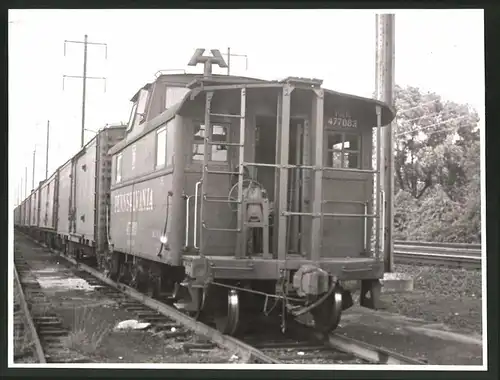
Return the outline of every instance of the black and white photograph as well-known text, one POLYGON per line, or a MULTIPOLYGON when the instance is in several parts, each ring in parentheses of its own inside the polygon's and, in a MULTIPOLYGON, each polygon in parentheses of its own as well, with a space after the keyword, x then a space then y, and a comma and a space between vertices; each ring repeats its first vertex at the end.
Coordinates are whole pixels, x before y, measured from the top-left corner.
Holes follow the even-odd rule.
POLYGON ((13 368, 163 369, 422 370, 485 371, 488 366, 486 299, 485 172, 485 63, 484 10, 473 9, 10 9, 8 13, 8 247, 8 367, 13 368))

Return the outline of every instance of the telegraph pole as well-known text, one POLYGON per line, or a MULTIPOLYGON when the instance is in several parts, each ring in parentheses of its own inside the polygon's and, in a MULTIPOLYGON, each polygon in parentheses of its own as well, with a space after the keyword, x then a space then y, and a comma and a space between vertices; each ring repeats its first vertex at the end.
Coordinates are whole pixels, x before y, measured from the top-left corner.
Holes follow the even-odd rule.
MULTIPOLYGON (((377 99, 393 106, 395 101, 394 96, 395 82, 394 78, 395 66, 395 14, 376 14, 376 89, 377 99)), ((383 217, 384 215, 384 266, 385 272, 393 272, 393 203, 394 181, 393 128, 393 122, 382 129, 383 137, 381 143, 381 155, 384 161, 382 166, 384 170, 381 176, 381 181, 385 197, 385 203, 382 207, 384 210, 383 217)))
POLYGON ((32 190, 34 190, 35 180, 35 165, 36 149, 36 145, 35 148, 33 152, 33 168, 32 185, 32 190))
POLYGON ((25 166, 25 197, 27 197, 27 166, 25 166))
POLYGON ((50 121, 47 121, 47 128, 46 145, 46 180, 48 177, 48 169, 49 147, 49 135, 50 125, 50 121))
POLYGON ((106 91, 106 77, 87 77, 87 51, 88 45, 100 45, 105 46, 105 59, 107 59, 107 44, 105 43, 88 42, 88 37, 86 34, 84 37, 84 41, 74 41, 64 40, 64 55, 66 55, 66 43, 81 43, 84 45, 84 49, 83 76, 75 76, 63 75, 63 91, 64 89, 64 78, 78 78, 83 79, 82 109, 82 115, 81 138, 81 147, 85 146, 84 145, 85 119, 86 93, 86 83, 87 79, 97 79, 104 80, 104 91, 106 91))

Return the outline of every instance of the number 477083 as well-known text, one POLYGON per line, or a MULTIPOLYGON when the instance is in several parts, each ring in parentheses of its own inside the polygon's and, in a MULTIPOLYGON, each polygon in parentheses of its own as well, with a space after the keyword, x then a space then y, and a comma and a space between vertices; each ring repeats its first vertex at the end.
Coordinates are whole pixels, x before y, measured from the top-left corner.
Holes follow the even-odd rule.
POLYGON ((330 126, 342 128, 357 128, 357 121, 355 120, 350 119, 346 118, 339 118, 335 117, 329 119, 327 124, 330 126))

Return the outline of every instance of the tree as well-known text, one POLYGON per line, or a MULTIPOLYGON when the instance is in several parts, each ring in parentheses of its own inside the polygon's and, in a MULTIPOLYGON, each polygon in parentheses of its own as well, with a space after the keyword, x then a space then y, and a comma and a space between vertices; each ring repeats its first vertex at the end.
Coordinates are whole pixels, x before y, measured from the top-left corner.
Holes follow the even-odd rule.
POLYGON ((443 102, 440 96, 434 93, 422 94, 418 88, 412 87, 403 88, 396 86, 395 96, 398 113, 397 121, 395 149, 395 183, 397 188, 409 192, 415 199, 419 199, 434 185, 439 184, 451 199, 456 199, 456 190, 467 182, 463 159, 463 155, 472 141, 479 141, 479 133, 477 126, 479 118, 476 112, 466 105, 461 105, 451 102, 443 102))
POLYGON ((479 132, 477 125, 479 118, 477 112, 466 105, 443 101, 440 96, 434 93, 423 94, 418 88, 412 87, 401 88, 396 86, 396 107, 398 111, 395 147, 395 195, 394 230, 396 239, 453 242, 480 242, 480 151, 479 132))

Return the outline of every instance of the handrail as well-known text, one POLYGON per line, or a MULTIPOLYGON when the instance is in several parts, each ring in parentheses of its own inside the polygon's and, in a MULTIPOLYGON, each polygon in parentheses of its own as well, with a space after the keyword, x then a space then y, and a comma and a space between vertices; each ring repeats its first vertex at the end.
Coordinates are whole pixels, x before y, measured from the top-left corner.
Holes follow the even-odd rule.
POLYGON ((307 212, 295 212, 285 211, 280 214, 283 216, 299 216, 322 217, 355 217, 372 218, 376 218, 378 214, 359 214, 337 213, 325 213, 321 212, 317 213, 307 212))
POLYGON ((194 196, 192 195, 186 197, 186 219, 185 238, 185 247, 188 247, 189 237, 189 222, 190 216, 189 218, 190 212, 189 203, 191 198, 194 196))
POLYGON ((250 162, 244 162, 243 165, 246 166, 264 167, 275 168, 298 169, 312 170, 329 171, 347 172, 360 173, 366 173, 373 174, 378 172, 375 170, 361 169, 345 168, 340 168, 324 166, 305 165, 295 164, 273 164, 250 162))
POLYGON ((383 252, 385 250, 384 245, 385 247, 385 209, 386 211, 385 204, 385 191, 381 189, 381 209, 379 214, 381 226, 381 246, 383 252))
POLYGON ((198 181, 195 185, 195 196, 194 194, 195 200, 194 219, 194 230, 193 245, 196 250, 200 247, 197 245, 197 233, 198 213, 198 202, 197 202, 199 194, 199 186, 200 186, 202 182, 198 181))
MULTIPOLYGON (((370 251, 369 250, 368 244, 367 223, 367 219, 365 216, 364 221, 364 247, 366 252, 370 251)), ((365 202, 364 205, 364 213, 367 214, 368 212, 368 202, 365 202)))

